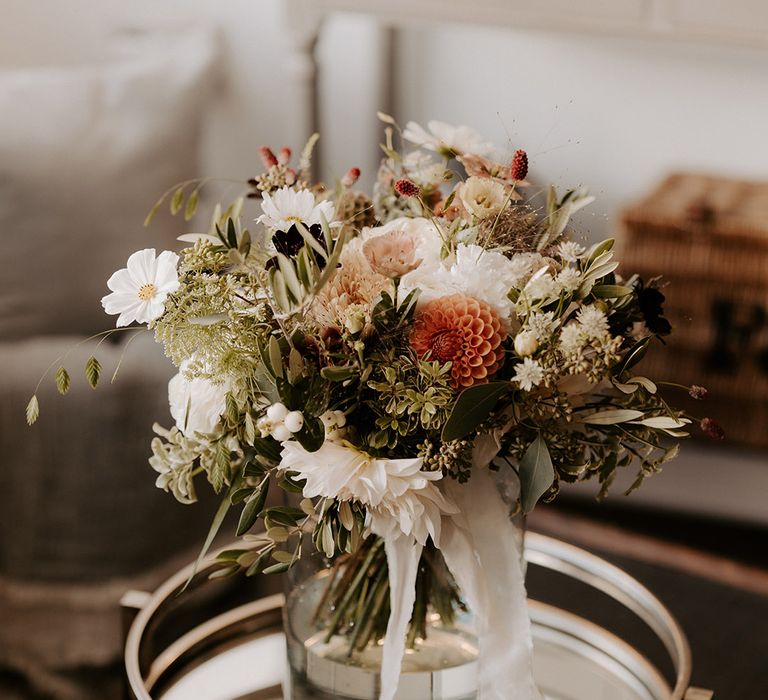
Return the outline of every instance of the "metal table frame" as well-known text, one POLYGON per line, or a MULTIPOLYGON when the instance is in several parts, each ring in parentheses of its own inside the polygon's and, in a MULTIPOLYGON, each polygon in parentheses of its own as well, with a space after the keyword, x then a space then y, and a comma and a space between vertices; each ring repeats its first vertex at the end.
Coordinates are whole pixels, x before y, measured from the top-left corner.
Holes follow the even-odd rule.
MULTIPOLYGON (((124 605, 138 610, 127 634, 125 649, 125 662, 128 686, 135 700, 152 700, 151 689, 207 646, 236 644, 235 629, 240 636, 244 624, 250 634, 274 630, 280 626, 283 599, 280 595, 267 597, 230 610, 207 621, 178 638, 152 660, 149 670, 143 674, 140 665, 142 642, 150 622, 184 586, 195 569, 191 563, 169 579, 151 595, 132 592, 126 595, 124 605)), ((593 587, 622 604, 645 622, 663 644, 672 662, 675 674, 674 687, 670 688, 669 700, 712 700, 712 691, 690 687, 692 664, 690 646, 679 624, 665 606, 645 587, 619 568, 584 550, 538 533, 526 533, 525 553, 527 562, 565 575, 593 587)), ((619 659, 640 678, 657 687, 661 681, 667 687, 656 668, 626 642, 581 618, 536 601, 530 601, 531 620, 540 629, 557 629, 561 644, 570 627, 581 645, 593 641, 593 653, 610 652, 610 658, 619 659)), ((191 587, 203 586, 216 558, 214 553, 206 559, 193 579, 191 587)))

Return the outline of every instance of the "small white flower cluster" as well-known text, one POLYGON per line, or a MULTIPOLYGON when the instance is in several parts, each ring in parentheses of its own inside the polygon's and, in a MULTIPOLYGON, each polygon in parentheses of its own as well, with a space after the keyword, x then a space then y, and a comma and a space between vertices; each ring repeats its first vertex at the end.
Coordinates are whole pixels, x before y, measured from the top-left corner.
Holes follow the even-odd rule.
POLYGON ((521 364, 516 365, 513 380, 517 382, 522 390, 529 391, 541 384, 544 379, 545 374, 544 369, 538 362, 526 356, 521 364))
POLYGON ((328 410, 321 415, 320 419, 324 426, 325 430, 326 439, 331 440, 338 440, 344 437, 345 432, 344 428, 347 421, 345 413, 339 410, 328 410))
POLYGON ((267 409, 265 414, 257 423, 257 427, 260 433, 263 438, 271 435, 276 441, 283 442, 292 439, 294 434, 300 432, 304 424, 304 417, 300 411, 288 411, 287 407, 283 404, 278 402, 273 404, 267 409))

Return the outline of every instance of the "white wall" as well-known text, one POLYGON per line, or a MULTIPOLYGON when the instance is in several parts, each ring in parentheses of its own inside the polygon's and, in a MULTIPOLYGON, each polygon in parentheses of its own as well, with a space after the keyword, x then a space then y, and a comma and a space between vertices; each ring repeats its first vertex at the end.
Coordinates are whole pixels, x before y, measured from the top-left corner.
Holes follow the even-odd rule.
MULTIPOLYGON (((580 217, 580 228, 593 237, 607 235, 618 207, 643 192, 669 169, 683 167, 768 178, 768 140, 763 135, 768 118, 768 51, 635 39, 616 39, 439 25, 402 32, 397 46, 396 109, 399 120, 436 118, 473 125, 499 144, 507 154, 519 146, 528 150, 537 183, 586 184, 599 196, 598 202, 580 217)), ((28 63, 75 62, 103 55, 108 30, 125 25, 164 25, 198 20, 221 28, 227 86, 212 108, 211 126, 205 139, 205 174, 246 178, 258 168, 257 149, 260 144, 300 146, 305 134, 290 80, 289 54, 281 0, 133 0, 129 3, 116 0, 0 0, 0 67, 28 63)), ((381 36, 370 19, 343 14, 327 24, 318 51, 322 74, 323 108, 324 177, 340 176, 351 164, 362 166, 369 182, 378 156, 375 111, 381 100, 376 70, 381 36)))
MULTIPOLYGON (((298 150, 306 137, 291 86, 289 58, 281 0, 87 0, 0 0, 0 70, 21 66, 59 65, 103 60, 108 54, 109 32, 127 27, 164 27, 201 22, 221 29, 225 83, 215 104, 211 105, 211 117, 205 140, 203 169, 205 174, 244 179, 259 171, 258 147, 264 143, 276 148, 287 144, 298 150)), ((379 128, 370 109, 364 117, 345 107, 361 97, 374 104, 379 85, 366 77, 375 74, 378 33, 370 20, 349 16, 330 21, 317 51, 324 64, 343 65, 343 71, 330 70, 323 79, 332 97, 326 104, 335 116, 335 130, 324 135, 327 176, 341 176, 356 160, 356 153, 367 151, 374 155, 373 129, 379 128)))
POLYGON ((646 190, 670 169, 689 168, 768 179, 768 139, 763 135, 768 118, 768 51, 635 39, 497 31, 472 28, 444 27, 428 31, 409 30, 401 42, 399 78, 403 90, 398 103, 399 116, 423 120, 434 118, 471 124, 509 151, 519 147, 527 149, 536 181, 566 185, 585 184, 598 195, 598 202, 580 217, 581 226, 594 237, 607 235, 617 209, 646 190))

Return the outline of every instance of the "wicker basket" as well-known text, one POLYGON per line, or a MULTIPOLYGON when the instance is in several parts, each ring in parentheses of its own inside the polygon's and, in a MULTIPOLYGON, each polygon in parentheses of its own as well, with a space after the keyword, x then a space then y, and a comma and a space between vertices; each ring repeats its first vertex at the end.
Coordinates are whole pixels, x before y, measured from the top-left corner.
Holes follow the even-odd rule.
POLYGON ((674 329, 667 351, 653 350, 646 359, 647 371, 669 381, 707 386, 710 395, 705 402, 692 401, 687 407, 695 415, 709 415, 721 421, 730 440, 761 447, 768 446, 768 183, 745 182, 692 174, 676 174, 667 178, 652 194, 623 212, 623 270, 639 272, 645 279, 661 273, 668 282, 666 311, 674 329))

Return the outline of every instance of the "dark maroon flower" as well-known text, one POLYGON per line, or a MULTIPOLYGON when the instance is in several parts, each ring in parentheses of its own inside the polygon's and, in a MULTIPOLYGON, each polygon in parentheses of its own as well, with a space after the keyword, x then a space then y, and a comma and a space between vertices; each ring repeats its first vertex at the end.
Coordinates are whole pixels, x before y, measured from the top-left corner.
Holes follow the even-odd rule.
POLYGON ((711 439, 720 441, 726 438, 725 432, 718 422, 711 418, 707 417, 700 421, 700 427, 704 434, 711 439))
POLYGON ((643 319, 649 331, 654 334, 659 336, 670 335, 672 328, 670 323, 663 315, 663 305, 665 300, 665 296, 658 288, 651 286, 646 286, 640 281, 638 285, 637 290, 639 309, 643 317, 643 319))
POLYGON ((514 153, 510 167, 510 175, 511 179, 517 181, 524 180, 527 175, 529 166, 527 153, 523 149, 518 149, 514 153))
MULTIPOLYGON (((289 258, 294 258, 305 244, 304 238, 295 224, 286 231, 277 231, 272 237, 272 242, 278 252, 289 258)), ((323 237, 322 228, 320 224, 316 224, 307 227, 310 234, 318 241, 322 243, 323 237)), ((278 263, 274 257, 266 262, 266 268, 270 269, 278 263)), ((324 267, 326 261, 320 256, 314 256, 319 267, 324 267)))
POLYGON ((395 191, 401 196, 406 197, 414 197, 420 195, 420 188, 413 182, 407 179, 400 179, 395 182, 394 187, 395 191))

